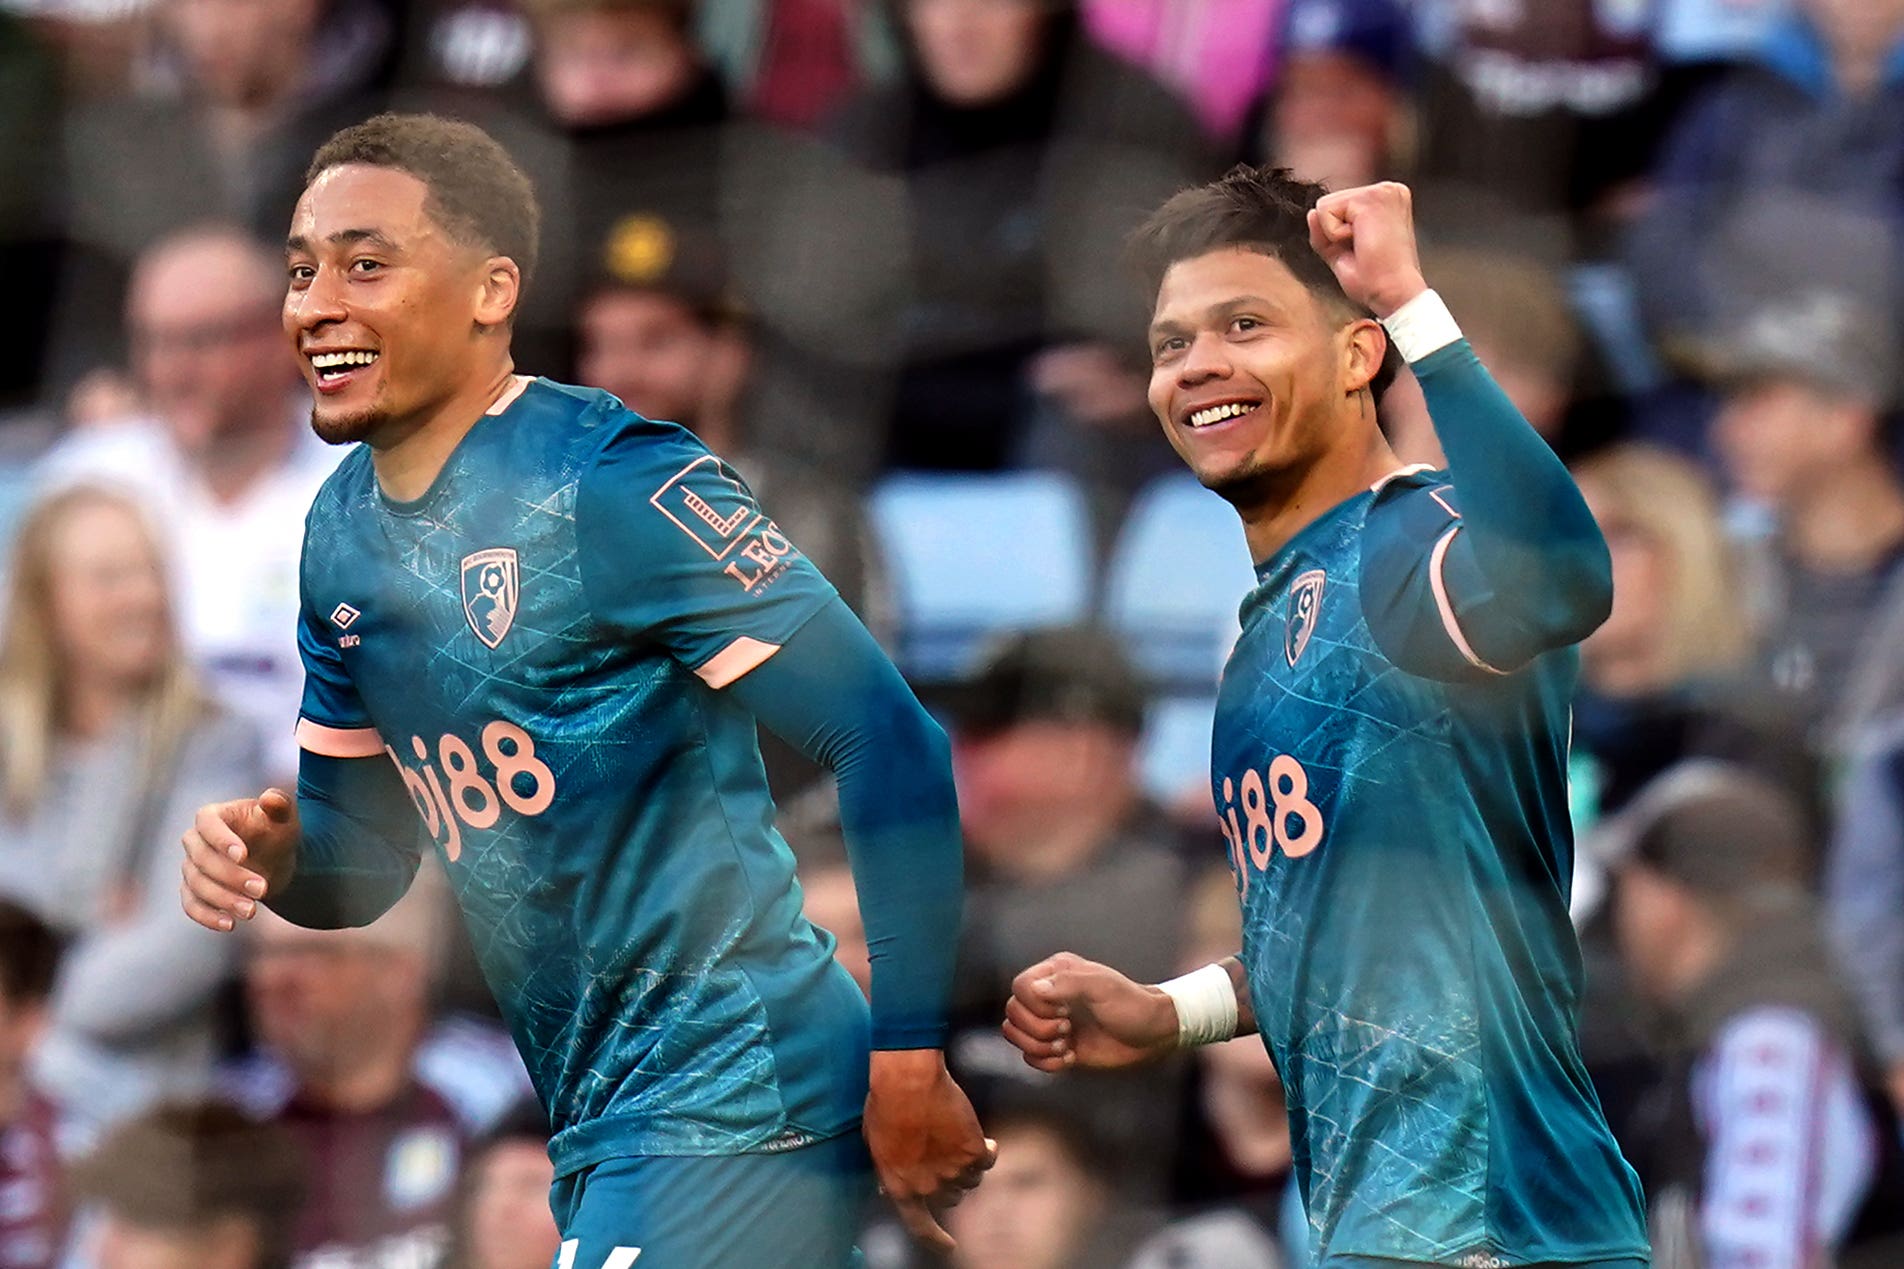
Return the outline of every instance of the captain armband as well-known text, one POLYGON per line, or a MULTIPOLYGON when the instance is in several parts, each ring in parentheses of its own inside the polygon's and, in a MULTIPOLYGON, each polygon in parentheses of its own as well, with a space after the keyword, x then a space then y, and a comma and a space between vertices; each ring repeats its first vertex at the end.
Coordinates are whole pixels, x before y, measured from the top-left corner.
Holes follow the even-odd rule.
POLYGON ((1175 1003, 1178 1021, 1178 1043, 1180 1048, 1190 1048, 1229 1040, 1237 1034, 1239 1005, 1235 987, 1227 968, 1221 964, 1212 964, 1158 985, 1175 1003))

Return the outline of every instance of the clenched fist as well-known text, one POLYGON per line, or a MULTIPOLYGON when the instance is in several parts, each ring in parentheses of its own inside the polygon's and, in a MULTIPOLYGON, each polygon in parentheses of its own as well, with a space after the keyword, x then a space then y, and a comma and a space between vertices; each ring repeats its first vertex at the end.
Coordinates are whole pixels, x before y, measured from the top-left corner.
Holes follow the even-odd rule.
POLYGON ((1428 288, 1421 271, 1413 219, 1411 190, 1398 182, 1387 182, 1327 194, 1307 215, 1312 246, 1332 269, 1348 297, 1383 320, 1428 288))

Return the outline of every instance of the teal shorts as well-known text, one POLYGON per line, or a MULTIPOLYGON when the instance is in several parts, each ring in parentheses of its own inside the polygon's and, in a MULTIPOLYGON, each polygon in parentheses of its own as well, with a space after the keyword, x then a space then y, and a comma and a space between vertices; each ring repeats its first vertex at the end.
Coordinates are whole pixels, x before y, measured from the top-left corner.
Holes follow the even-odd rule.
POLYGON ((551 1192, 551 1207, 563 1240, 554 1269, 733 1269, 857 1269, 862 1260, 853 1244, 874 1188, 872 1165, 862 1134, 856 1130, 809 1146, 783 1152, 704 1157, 634 1157, 613 1159, 556 1180, 551 1192))

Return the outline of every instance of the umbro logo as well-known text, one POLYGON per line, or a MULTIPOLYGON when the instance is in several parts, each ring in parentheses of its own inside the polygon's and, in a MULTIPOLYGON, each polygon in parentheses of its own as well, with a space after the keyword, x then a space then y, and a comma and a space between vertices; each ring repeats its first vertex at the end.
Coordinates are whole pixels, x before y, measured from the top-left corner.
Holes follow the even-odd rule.
POLYGON ((361 615, 361 611, 346 603, 340 603, 330 615, 330 621, 341 630, 347 630, 361 615))

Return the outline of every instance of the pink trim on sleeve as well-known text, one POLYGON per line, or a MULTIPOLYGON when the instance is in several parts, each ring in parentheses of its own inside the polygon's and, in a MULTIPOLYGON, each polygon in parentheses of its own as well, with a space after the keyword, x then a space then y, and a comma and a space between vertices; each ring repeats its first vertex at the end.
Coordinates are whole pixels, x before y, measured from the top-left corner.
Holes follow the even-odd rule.
POLYGON ((376 728, 337 728, 316 723, 302 717, 297 724, 296 734, 299 748, 321 756, 340 758, 374 757, 384 753, 385 743, 376 728))
POLYGON ((782 646, 743 636, 735 639, 694 671, 709 686, 716 689, 724 688, 759 666, 776 654, 782 646))

